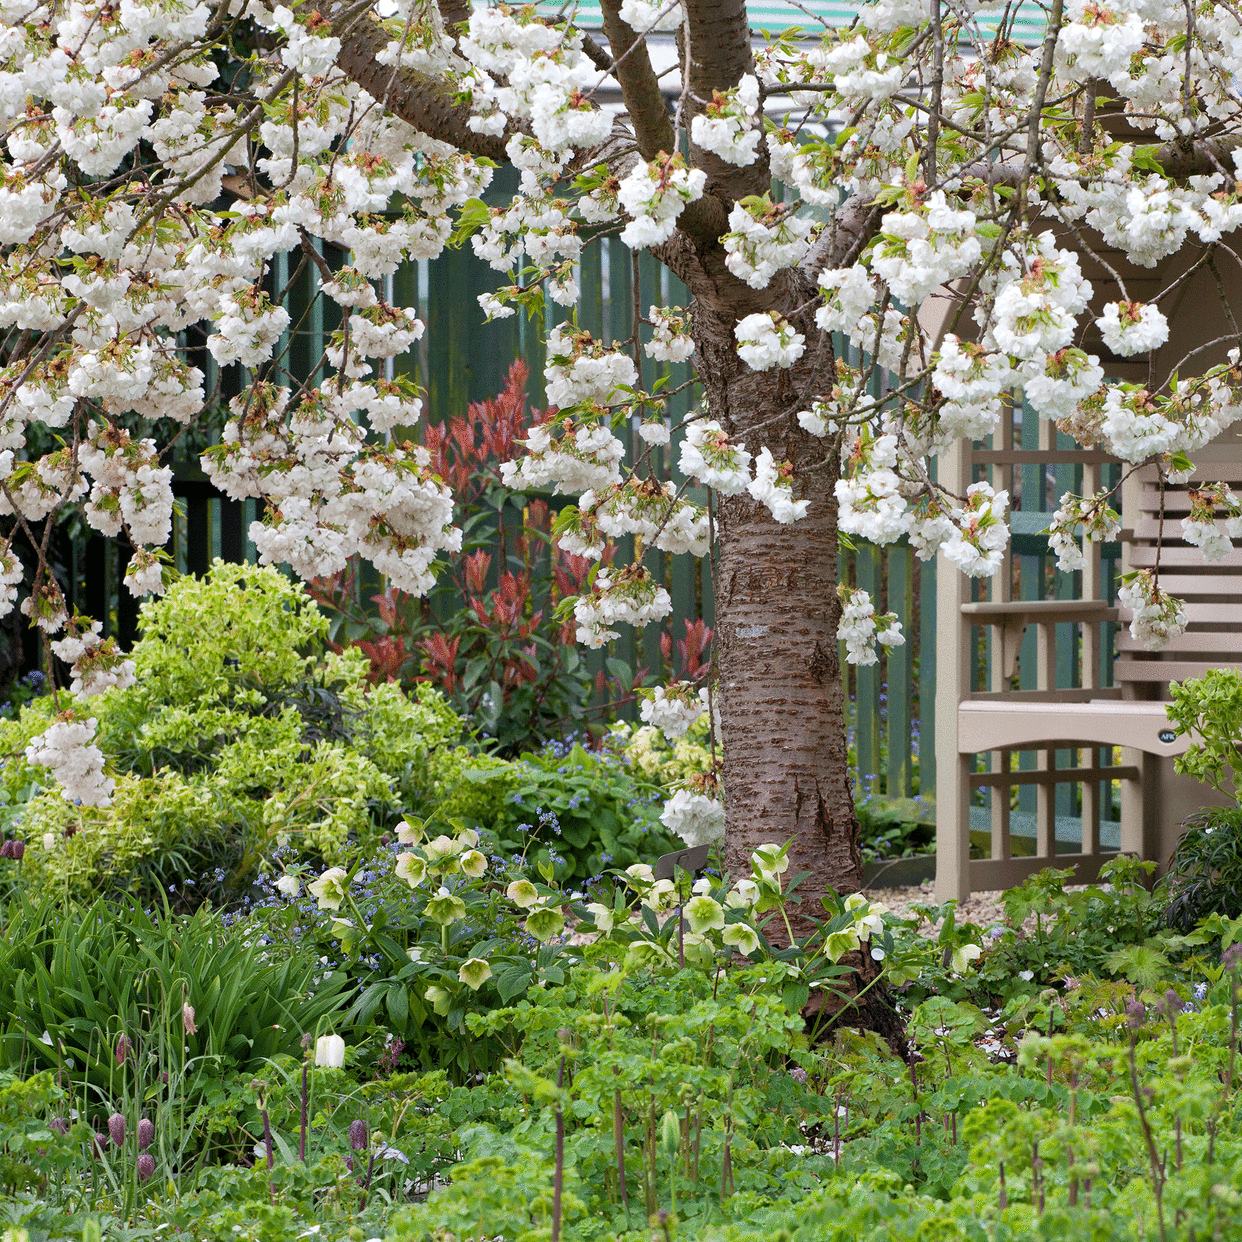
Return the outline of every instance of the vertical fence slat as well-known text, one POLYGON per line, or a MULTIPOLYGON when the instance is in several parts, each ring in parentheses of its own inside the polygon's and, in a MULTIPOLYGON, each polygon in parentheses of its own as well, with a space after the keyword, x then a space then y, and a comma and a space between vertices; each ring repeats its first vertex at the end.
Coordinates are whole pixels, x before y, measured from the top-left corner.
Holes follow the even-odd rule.
MULTIPOLYGON (((858 665, 856 699, 857 721, 857 754, 858 770, 863 777, 879 775, 880 745, 879 698, 880 692, 880 665, 858 665)), ((879 585, 878 550, 868 544, 859 544, 856 556, 857 585, 875 598, 879 585)))
POLYGON ((888 594, 887 610, 898 615, 908 640, 905 645, 888 649, 887 666, 887 779, 886 792, 889 797, 909 797, 912 791, 911 750, 911 714, 913 687, 911 622, 914 608, 913 579, 913 553, 908 546, 902 545, 890 549, 887 554, 888 594))

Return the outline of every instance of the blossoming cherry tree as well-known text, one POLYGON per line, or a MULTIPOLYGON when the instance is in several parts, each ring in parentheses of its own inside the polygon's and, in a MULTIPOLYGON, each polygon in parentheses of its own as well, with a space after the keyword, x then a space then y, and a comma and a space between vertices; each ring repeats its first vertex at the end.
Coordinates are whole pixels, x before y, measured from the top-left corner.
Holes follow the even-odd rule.
MULTIPOLYGON (((579 640, 593 647, 670 612, 669 595, 643 565, 643 548, 709 558, 717 616, 716 686, 663 686, 643 714, 673 736, 710 711, 722 771, 670 800, 665 819, 691 842, 726 834, 726 855, 742 869, 756 843, 792 839, 791 864, 815 886, 855 887, 859 863, 845 754, 838 642, 860 664, 903 634, 862 592, 837 589, 838 534, 944 555, 969 576, 994 574, 1008 542, 1008 496, 979 481, 958 495, 937 484, 930 463, 955 439, 990 435, 1017 388, 1038 416, 1134 465, 1155 460, 1168 481, 1185 477, 1190 455, 1238 416, 1242 372, 1202 352, 1140 384, 1109 385, 1084 333, 1118 356, 1150 355, 1168 339, 1167 304, 1181 278, 1152 301, 1094 298, 1079 258, 1094 246, 1148 267, 1192 244, 1207 265, 1242 222, 1238 81, 1242 20, 1224 0, 1182 8, 1143 0, 1046 0, 1043 39, 1027 47, 1015 38, 1015 6, 962 0, 875 0, 844 29, 816 26, 757 40, 742 0, 602 0, 602 38, 524 7, 421 0, 335 0, 293 7, 248 0, 4 0, 0 7, 0 322, 0 507, 38 556, 23 564, 11 540, 0 549, 1 607, 21 606, 74 672, 64 714, 29 750, 76 800, 104 805, 111 789, 84 699, 132 679, 135 669, 89 619, 72 617, 46 562, 48 524, 72 503, 95 530, 133 545, 125 584, 138 596, 162 590, 173 503, 170 466, 149 432, 156 417, 194 425, 215 398, 184 350, 186 330, 200 325, 217 364, 245 372, 222 435, 202 464, 224 495, 265 502, 251 535, 261 559, 308 577, 333 574, 361 554, 403 591, 426 592, 438 557, 460 548, 450 494, 409 432, 422 414, 420 394, 388 365, 424 333, 414 311, 385 301, 386 280, 403 262, 435 258, 456 233, 508 281, 480 301, 498 319, 550 298, 572 308, 581 252, 599 241, 650 253, 690 289, 691 306, 648 308, 649 340, 601 343, 570 320, 548 334, 547 396, 554 408, 504 474, 515 487, 551 489, 574 498, 558 533, 564 549, 599 560, 610 540, 633 537, 636 556, 603 562, 574 608, 579 640), (293 372, 276 262, 282 254, 339 308, 340 324, 309 371, 293 372), (694 360, 703 399, 683 428, 671 427, 652 363, 694 360), (666 100, 647 42, 671 31, 680 64, 674 95, 666 100), (480 198, 501 163, 519 174, 512 200, 490 208, 480 198), (677 431, 679 477, 663 477, 654 451, 677 431), (618 430, 631 423, 650 451, 627 464, 618 430), (600 106, 608 79, 620 85, 621 110, 600 106), (707 508, 689 500, 685 480, 711 492, 707 508), (1115 141, 1123 122, 1151 141, 1115 141)), ((1064 568, 1117 528, 1110 493, 1061 498, 1051 538, 1064 568)), ((1215 557, 1239 534, 1242 504, 1223 486, 1201 490, 1184 535, 1215 557)), ((1124 586, 1137 636, 1158 645, 1184 626, 1184 611, 1145 573, 1124 586)), ((1239 332, 1224 314, 1220 349, 1239 332)))

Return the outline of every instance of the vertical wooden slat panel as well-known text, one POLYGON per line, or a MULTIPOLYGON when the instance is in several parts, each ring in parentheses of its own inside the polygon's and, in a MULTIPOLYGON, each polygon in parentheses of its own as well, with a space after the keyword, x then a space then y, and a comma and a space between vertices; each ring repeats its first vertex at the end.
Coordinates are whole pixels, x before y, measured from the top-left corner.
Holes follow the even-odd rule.
POLYGON ((889 649, 887 661, 888 676, 887 703, 887 776, 886 792, 889 797, 909 797, 912 792, 911 731, 913 683, 912 672, 912 626, 914 606, 913 579, 913 552, 905 544, 889 549, 887 554, 888 596, 887 610, 897 615, 907 639, 906 645, 889 649))
MULTIPOLYGON (((879 771, 880 747, 879 697, 880 693, 880 665, 858 666, 857 673, 857 752, 859 773, 864 777, 876 775, 879 771)), ((856 554, 858 587, 867 591, 875 600, 880 582, 878 550, 871 544, 859 543, 856 554)))
POLYGON ((936 748, 937 644, 936 640, 937 586, 936 561, 919 562, 918 571, 920 578, 919 615, 912 623, 911 630, 917 627, 919 638, 918 716, 919 795, 926 797, 935 795, 937 770, 936 748))

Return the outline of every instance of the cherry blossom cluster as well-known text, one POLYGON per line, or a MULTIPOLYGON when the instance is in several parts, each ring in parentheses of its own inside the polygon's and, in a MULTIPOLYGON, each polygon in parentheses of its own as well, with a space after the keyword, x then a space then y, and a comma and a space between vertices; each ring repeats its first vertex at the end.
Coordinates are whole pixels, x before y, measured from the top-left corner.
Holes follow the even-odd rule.
POLYGON ((1050 547, 1057 557, 1057 568, 1065 573, 1080 570, 1086 565, 1084 551, 1079 542, 1077 531, 1081 530, 1086 541, 1103 542, 1117 538, 1120 532, 1120 515, 1108 503, 1110 493, 1106 492, 1090 497, 1080 497, 1068 492, 1061 496, 1058 509, 1054 513, 1048 530, 1050 547))
POLYGON ((654 581, 643 566, 635 565, 616 572, 604 567, 598 570, 590 591, 578 597, 574 607, 577 640, 595 650, 610 640, 620 637, 619 632, 609 627, 619 623, 641 626, 665 618, 672 610, 671 598, 666 590, 654 581))
POLYGON ((103 774, 104 756, 94 741, 98 720, 94 717, 84 720, 76 719, 72 712, 66 712, 43 732, 32 739, 24 750, 27 763, 49 769, 59 785, 62 796, 66 801, 86 806, 109 806, 116 782, 103 774))
POLYGON ((1166 646, 1185 630, 1187 621, 1184 605, 1159 587, 1152 570, 1144 569, 1131 574, 1118 591, 1118 605, 1130 614, 1130 635, 1147 650, 1158 650, 1166 646))
POLYGON ((1221 561, 1233 548, 1232 540, 1242 538, 1242 501, 1226 484, 1218 483, 1207 487, 1189 490, 1191 505, 1190 513, 1180 522, 1182 537, 1189 543, 1199 548, 1207 561, 1221 561), (1223 531, 1216 518, 1217 507, 1224 509, 1223 531))
POLYGON ((114 636, 102 639, 102 621, 85 622, 77 616, 68 622, 64 637, 51 643, 53 653, 70 666, 73 678, 70 688, 71 694, 89 697, 100 694, 113 687, 124 689, 135 682, 135 663, 118 650, 114 636))
POLYGON ((645 724, 661 729, 666 739, 672 741, 683 736, 702 715, 709 710, 709 696, 706 688, 697 689, 689 683, 678 682, 667 686, 657 686, 649 697, 644 696, 640 708, 640 717, 645 724))
POLYGON ((895 613, 877 614, 870 596, 866 590, 852 589, 843 584, 838 589, 842 606, 841 618, 838 626, 837 639, 846 645, 846 658, 848 663, 863 666, 873 665, 879 661, 875 647, 876 643, 889 647, 905 645, 905 638, 895 613))
POLYGON ((808 238, 814 223, 810 218, 788 214, 781 205, 773 204, 769 194, 761 198, 744 198, 735 204, 729 215, 730 232, 723 236, 722 243, 727 254, 726 265, 733 274, 755 289, 765 289, 777 271, 794 266, 804 258, 808 249, 808 238))
POLYGON ((759 144, 763 137, 759 113, 759 85, 755 75, 745 74, 736 88, 726 92, 716 92, 714 97, 692 121, 690 135, 695 145, 714 154, 727 163, 739 166, 747 166, 755 161, 759 144))
POLYGON ((725 829, 725 810, 723 802, 716 796, 715 782, 710 778, 700 778, 696 786, 676 790, 670 799, 666 801, 660 817, 662 823, 689 847, 711 844, 723 838, 725 829))
POLYGON ((695 346, 691 331, 690 315, 680 308, 662 308, 654 305, 649 308, 648 317, 653 329, 653 339, 643 345, 646 356, 657 361, 678 363, 685 362, 693 355, 695 346))

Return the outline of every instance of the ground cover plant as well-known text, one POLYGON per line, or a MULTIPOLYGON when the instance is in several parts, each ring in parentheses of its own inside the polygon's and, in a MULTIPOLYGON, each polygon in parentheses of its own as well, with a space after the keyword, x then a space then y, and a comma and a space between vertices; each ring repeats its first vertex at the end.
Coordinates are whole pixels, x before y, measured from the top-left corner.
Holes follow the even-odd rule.
POLYGON ((759 850, 747 875, 656 878, 637 863, 591 900, 543 867, 485 854, 472 828, 450 835, 411 815, 381 859, 361 852, 347 868, 307 867, 287 854, 271 901, 223 920, 204 906, 193 915, 47 897, 38 905, 14 888, 0 909, 0 990, 7 1018, 0 1065, 0 1162, 6 1242, 174 1236, 283 1242, 306 1237, 414 1242, 485 1238, 597 1240, 920 1239, 1228 1239, 1242 1229, 1239 1022, 1242 922, 1216 912, 1188 932, 1168 926, 1168 893, 1146 887, 1143 864, 1119 858, 1097 886, 1065 891, 1070 872, 1042 872, 1009 895, 1004 921, 990 929, 956 921, 951 904, 898 919, 860 897, 815 901, 816 934, 783 949, 779 935, 802 895, 783 848, 759 850), (908 1052, 831 1017, 850 990, 862 954, 904 1019, 908 1052), (267 1011, 243 982, 260 978, 267 1011))

